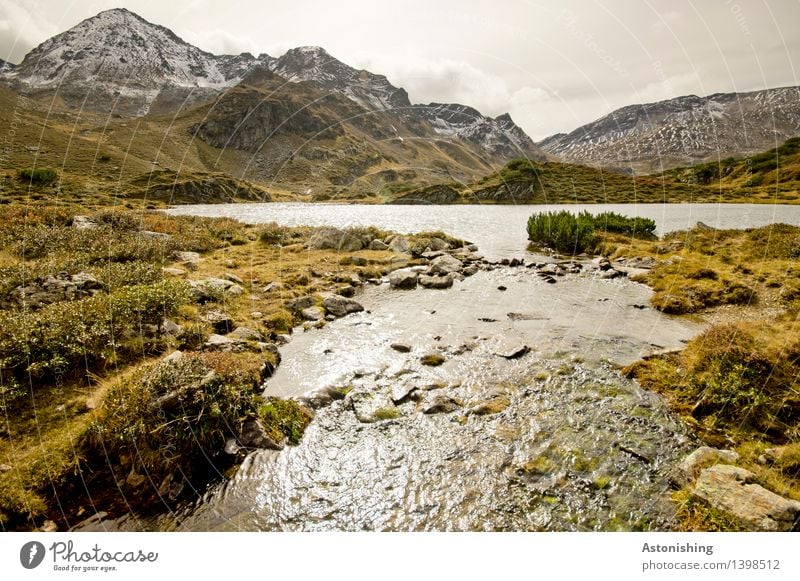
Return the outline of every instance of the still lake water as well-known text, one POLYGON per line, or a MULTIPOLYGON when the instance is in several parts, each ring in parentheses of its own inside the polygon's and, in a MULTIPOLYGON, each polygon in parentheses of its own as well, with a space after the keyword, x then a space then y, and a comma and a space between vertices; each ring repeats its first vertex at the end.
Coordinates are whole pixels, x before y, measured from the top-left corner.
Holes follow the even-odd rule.
POLYGON ((529 216, 536 212, 566 209, 577 212, 587 210, 593 213, 612 211, 627 215, 651 218, 655 220, 660 234, 692 227, 699 221, 716 228, 737 228, 756 227, 778 222, 800 226, 800 205, 734 204, 607 204, 577 205, 423 205, 416 206, 396 205, 348 205, 285 203, 217 204, 179 206, 171 209, 167 213, 234 218, 247 223, 276 222, 283 225, 333 226, 337 227, 374 226, 403 233, 439 230, 468 240, 478 245, 482 254, 492 259, 516 255, 526 247, 526 222, 529 216))

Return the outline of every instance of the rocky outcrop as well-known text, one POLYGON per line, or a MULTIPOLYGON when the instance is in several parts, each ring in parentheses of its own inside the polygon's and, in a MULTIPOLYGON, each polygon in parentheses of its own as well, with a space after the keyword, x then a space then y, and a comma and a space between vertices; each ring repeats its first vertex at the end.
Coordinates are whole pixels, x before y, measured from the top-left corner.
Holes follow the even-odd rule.
POLYGON ((63 272, 53 276, 47 276, 39 278, 26 285, 17 287, 9 293, 6 303, 12 306, 24 306, 33 309, 37 309, 56 302, 78 300, 92 295, 104 289, 104 285, 93 276, 83 271, 72 275, 63 272))
POLYGON ((453 186, 444 184, 438 184, 420 188, 404 194, 394 199, 389 203, 400 205, 415 205, 428 204, 432 205, 451 204, 458 202, 461 198, 460 191, 453 186))
POLYGON ((308 243, 309 248, 314 249, 327 249, 348 252, 352 252, 362 250, 370 241, 365 241, 359 236, 350 231, 333 228, 324 228, 318 230, 313 234, 308 243))
POLYGON ((205 303, 223 300, 228 297, 239 296, 245 292, 244 288, 233 282, 225 279, 215 278, 208 278, 187 281, 189 285, 190 291, 195 301, 199 303, 205 303))
POLYGON ((800 502, 784 498, 755 483, 756 478, 753 473, 735 466, 719 464, 701 471, 692 491, 693 496, 704 501, 714 508, 732 516, 748 528, 760 531, 788 531, 798 527, 800 516, 800 502))

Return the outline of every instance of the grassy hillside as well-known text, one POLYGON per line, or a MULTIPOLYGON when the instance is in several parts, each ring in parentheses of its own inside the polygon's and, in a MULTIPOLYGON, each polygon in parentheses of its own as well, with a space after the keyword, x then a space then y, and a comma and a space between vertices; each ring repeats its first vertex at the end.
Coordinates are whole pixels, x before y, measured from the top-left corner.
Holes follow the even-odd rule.
POLYGON ((800 137, 788 140, 780 146, 753 156, 739 159, 730 157, 719 161, 700 164, 685 168, 678 168, 663 173, 664 179, 681 184, 704 186, 715 190, 724 196, 735 195, 793 203, 800 199, 800 137))
POLYGON ((470 184, 460 186, 451 182, 442 182, 438 188, 427 187, 396 189, 392 203, 440 203, 446 199, 448 203, 522 203, 526 204, 583 203, 739 202, 744 203, 800 203, 800 138, 795 138, 772 150, 743 159, 728 158, 717 163, 705 163, 649 176, 633 176, 592 167, 555 162, 538 162, 526 159, 513 160, 498 171, 470 184), (442 196, 441 187, 456 191, 458 195, 442 196))

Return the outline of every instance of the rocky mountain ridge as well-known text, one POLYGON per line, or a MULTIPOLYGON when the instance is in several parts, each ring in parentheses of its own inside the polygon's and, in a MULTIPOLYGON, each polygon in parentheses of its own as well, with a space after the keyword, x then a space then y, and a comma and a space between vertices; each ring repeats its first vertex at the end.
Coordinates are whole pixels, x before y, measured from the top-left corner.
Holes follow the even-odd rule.
POLYGON ((654 103, 626 106, 567 134, 557 134, 537 143, 545 151, 567 162, 628 169, 641 173, 654 173, 675 167, 734 156, 745 156, 775 147, 790 138, 800 135, 800 87, 786 87, 743 93, 719 93, 704 97, 690 95, 654 103))

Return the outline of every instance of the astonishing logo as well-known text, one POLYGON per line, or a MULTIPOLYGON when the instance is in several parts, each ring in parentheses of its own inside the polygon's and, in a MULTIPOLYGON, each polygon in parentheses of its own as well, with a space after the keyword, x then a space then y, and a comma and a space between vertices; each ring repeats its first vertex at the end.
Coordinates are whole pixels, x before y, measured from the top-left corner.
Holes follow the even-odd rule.
POLYGON ((45 556, 45 548, 43 544, 37 541, 30 541, 23 545, 20 551, 20 561, 23 567, 27 569, 33 569, 39 566, 42 562, 45 556))

